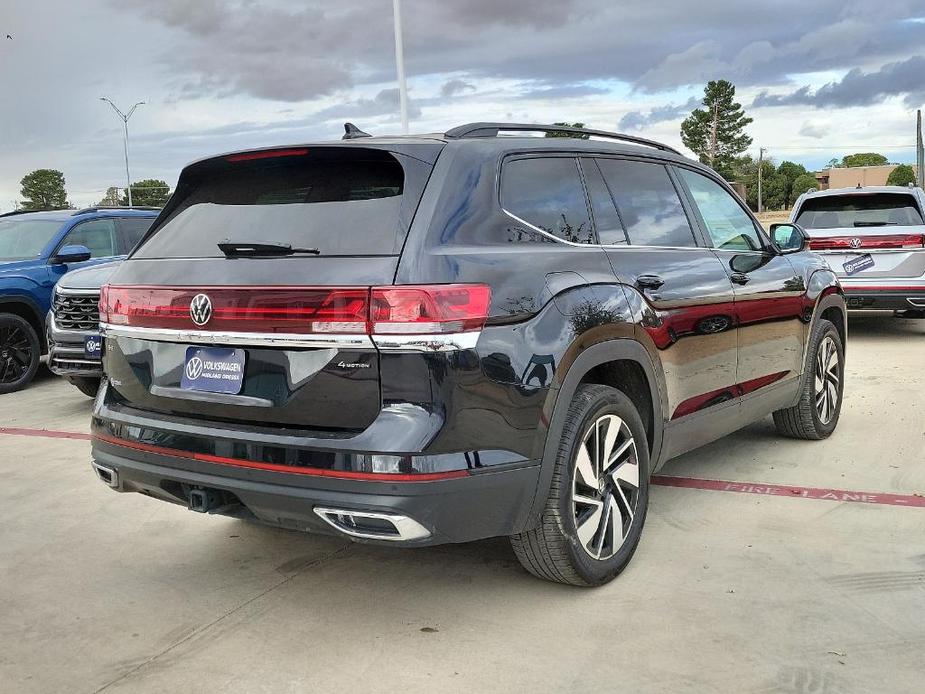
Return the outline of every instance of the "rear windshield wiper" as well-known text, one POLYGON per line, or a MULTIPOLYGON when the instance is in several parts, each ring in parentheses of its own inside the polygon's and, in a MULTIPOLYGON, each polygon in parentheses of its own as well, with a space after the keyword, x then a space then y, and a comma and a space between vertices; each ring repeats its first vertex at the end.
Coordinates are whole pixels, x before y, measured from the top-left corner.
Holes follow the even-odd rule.
POLYGON ((316 248, 304 248, 294 247, 287 243, 275 242, 239 242, 226 239, 216 244, 226 257, 285 256, 301 254, 320 255, 320 250, 316 248))
POLYGON ((897 223, 891 222, 885 222, 863 221, 855 221, 853 224, 854 227, 874 227, 892 225, 897 225, 897 223))

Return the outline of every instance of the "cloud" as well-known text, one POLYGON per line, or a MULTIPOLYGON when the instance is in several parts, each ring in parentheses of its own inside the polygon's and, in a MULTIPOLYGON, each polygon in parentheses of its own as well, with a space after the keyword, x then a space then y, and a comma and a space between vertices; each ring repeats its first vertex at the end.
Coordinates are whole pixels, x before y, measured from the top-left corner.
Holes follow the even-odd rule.
POLYGON ((448 98, 470 91, 476 91, 476 87, 471 83, 461 79, 452 79, 445 82, 441 87, 440 94, 443 97, 448 98))
MULTIPOLYGON (((460 0, 437 2, 407 2, 404 31, 408 77, 453 74, 469 85, 484 77, 545 82, 551 86, 617 79, 649 93, 727 77, 739 86, 784 84, 788 75, 856 67, 859 60, 882 63, 922 51, 920 24, 908 20, 921 12, 920 0, 896 0, 880 5, 846 0, 783 0, 765 4, 714 2, 692 9, 688 0, 626 0, 561 0, 552 4, 529 0, 460 0)), ((299 102, 353 87, 394 80, 394 53, 390 3, 355 0, 261 3, 239 0, 109 0, 113 6, 171 30, 173 36, 158 59, 170 88, 188 97, 245 94, 264 99, 299 102)))
POLYGON ((692 98, 683 104, 670 104, 654 108, 646 112, 640 111, 632 111, 625 114, 619 122, 619 129, 624 130, 638 130, 656 123, 681 119, 687 116, 692 111, 702 105, 701 99, 692 98))
POLYGON ((906 105, 911 108, 921 105, 925 99, 925 55, 916 55, 903 61, 888 63, 876 71, 865 72, 858 68, 851 69, 841 80, 830 82, 814 90, 807 85, 785 94, 772 94, 762 90, 754 100, 753 107, 768 107, 806 105, 820 108, 865 106, 879 103, 886 98, 904 96, 906 105))
POLYGON ((829 124, 811 121, 805 121, 798 132, 799 135, 812 138, 818 139, 822 138, 830 132, 829 124))
MULTIPOLYGON (((388 88, 380 91, 372 98, 362 98, 328 107, 313 114, 313 118, 320 120, 328 120, 339 118, 355 121, 366 118, 388 114, 398 114, 400 107, 400 97, 398 88, 388 88)), ((410 118, 417 118, 421 116, 421 111, 414 101, 409 99, 408 111, 410 118)))
POLYGON ((525 99, 544 99, 577 98, 605 94, 609 91, 605 88, 582 84, 561 84, 563 85, 548 86, 533 88, 520 94, 520 98, 525 99))

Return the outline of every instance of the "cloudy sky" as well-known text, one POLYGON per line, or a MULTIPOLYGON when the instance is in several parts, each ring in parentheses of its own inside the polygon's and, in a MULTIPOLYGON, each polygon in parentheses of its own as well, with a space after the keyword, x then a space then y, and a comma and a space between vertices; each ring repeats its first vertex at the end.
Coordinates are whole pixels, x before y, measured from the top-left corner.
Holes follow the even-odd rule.
MULTIPOLYGON (((707 79, 733 80, 753 122, 749 134, 776 159, 792 159, 813 167, 852 151, 879 150, 897 162, 914 160, 914 109, 925 106, 925 0, 776 0, 772 2, 661 0, 404 0, 406 55, 413 131, 432 132, 474 120, 583 121, 590 126, 636 132, 679 146, 679 122, 699 99, 707 79)), ((123 108, 144 100, 130 122, 132 178, 163 178, 173 185, 180 167, 201 156, 235 149, 337 137, 347 119, 376 134, 399 132, 391 0, 1 0, 0 5, 0 210, 12 209, 22 175, 41 166, 64 171, 70 200, 79 205, 96 203, 109 185, 124 185, 120 121, 98 97, 107 95, 123 108)))

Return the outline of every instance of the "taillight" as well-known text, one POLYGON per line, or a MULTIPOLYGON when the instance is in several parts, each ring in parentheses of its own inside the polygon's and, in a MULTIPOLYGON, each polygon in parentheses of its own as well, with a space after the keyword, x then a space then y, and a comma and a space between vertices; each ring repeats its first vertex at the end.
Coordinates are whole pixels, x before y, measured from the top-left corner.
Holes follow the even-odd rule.
POLYGON ((896 234, 894 235, 862 236, 853 237, 849 236, 810 239, 810 246, 812 250, 854 250, 921 248, 925 247, 925 234, 896 234))
POLYGON ((487 318, 490 302, 490 288, 485 285, 456 285, 401 286, 373 288, 371 293, 370 334, 433 334, 463 332, 482 329, 487 318))
POLYGON ((366 287, 190 287, 103 286, 100 296, 100 321, 109 325, 184 330, 305 334, 436 334, 474 331, 482 328, 487 318, 490 301, 490 288, 485 285, 447 285, 366 287), (194 298, 198 304, 193 311, 194 298))
POLYGON ((107 286, 101 294, 100 307, 101 321, 112 325, 169 329, 198 329, 216 331, 309 334, 316 333, 339 334, 366 334, 369 306, 369 289, 361 288, 250 287, 246 288, 211 287, 199 288, 135 287, 107 286), (193 301, 200 293, 209 299, 200 304, 197 313, 190 309, 193 301))

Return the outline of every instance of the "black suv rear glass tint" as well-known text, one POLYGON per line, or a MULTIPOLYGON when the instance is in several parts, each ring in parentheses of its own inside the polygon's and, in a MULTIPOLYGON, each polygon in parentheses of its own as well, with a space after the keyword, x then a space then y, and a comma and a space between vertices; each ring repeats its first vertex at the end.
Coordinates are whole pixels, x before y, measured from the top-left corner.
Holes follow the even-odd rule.
POLYGON ((188 180, 178 185, 179 205, 134 254, 138 258, 219 257, 222 253, 217 244, 223 241, 250 243, 258 242, 288 244, 295 248, 316 248, 322 256, 353 255, 391 255, 399 252, 404 239, 399 222, 404 186, 404 171, 398 160, 386 151, 346 147, 342 148, 320 148, 297 156, 273 157, 239 161, 234 156, 189 176, 188 180))
POLYGON ((615 202, 631 245, 650 246, 687 247, 696 245, 690 224, 668 172, 663 165, 634 161, 600 158, 598 163, 615 202))
POLYGON ((501 200, 503 208, 510 213, 558 238, 575 243, 595 243, 584 191, 575 159, 566 157, 511 159, 504 164, 501 188, 501 200))
POLYGON ((813 197, 806 198, 795 221, 805 228, 814 229, 879 226, 907 226, 923 224, 923 217, 912 194, 900 193, 848 193, 850 194, 813 197))

